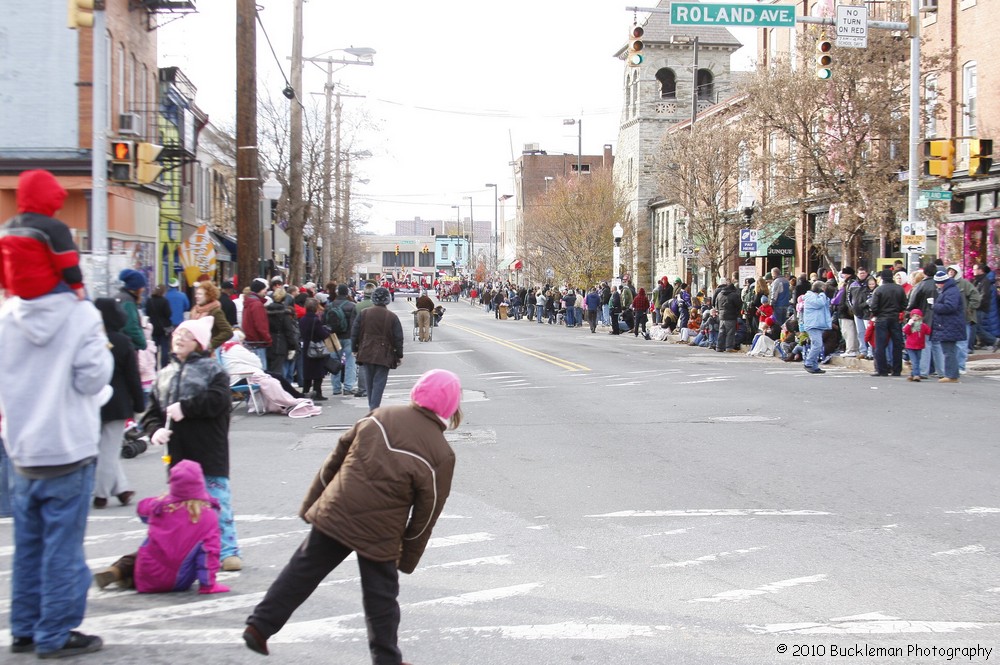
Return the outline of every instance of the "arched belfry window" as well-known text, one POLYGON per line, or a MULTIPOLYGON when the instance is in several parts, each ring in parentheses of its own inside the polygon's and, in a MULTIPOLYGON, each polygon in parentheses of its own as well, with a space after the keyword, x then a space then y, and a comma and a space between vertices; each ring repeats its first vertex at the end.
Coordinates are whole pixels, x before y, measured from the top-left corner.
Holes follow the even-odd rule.
POLYGON ((697 96, 699 100, 703 100, 714 101, 714 78, 711 71, 706 69, 699 69, 697 72, 697 96))
POLYGON ((668 68, 664 68, 657 71, 656 78, 660 86, 660 95, 661 99, 676 99, 676 76, 673 70, 668 68))

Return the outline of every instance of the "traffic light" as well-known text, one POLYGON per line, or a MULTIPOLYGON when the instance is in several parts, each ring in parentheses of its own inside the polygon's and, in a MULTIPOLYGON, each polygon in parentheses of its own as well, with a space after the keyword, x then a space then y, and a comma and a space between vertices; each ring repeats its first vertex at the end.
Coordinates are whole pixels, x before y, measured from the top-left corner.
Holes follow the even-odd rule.
POLYGON ((948 179, 952 177, 954 170, 955 145, 951 139, 933 139, 924 141, 924 152, 925 156, 923 174, 948 179))
POLYGON ((829 80, 832 76, 832 66, 833 62, 832 51, 833 46, 831 40, 822 39, 816 43, 816 77, 823 80, 829 80))
POLYGON ((399 255, 400 247, 397 243, 395 246, 395 255, 397 256, 399 255))
POLYGON ((70 29, 92 27, 94 22, 94 16, 92 12, 94 8, 94 0, 67 0, 68 6, 67 24, 70 29))
POLYGON ((640 66, 644 60, 644 56, 641 53, 644 47, 642 39, 644 32, 643 28, 637 24, 634 24, 630 31, 628 43, 627 62, 629 66, 634 67, 640 66))
POLYGON ((429 249, 427 245, 425 244, 422 248, 422 253, 427 254, 429 251, 429 249))
POLYGON ((110 174, 109 179, 114 182, 129 183, 133 182, 134 158, 134 143, 131 141, 123 141, 117 140, 111 142, 111 151, 112 157, 110 174))
POLYGON ((978 177, 988 176, 992 165, 992 140, 988 139, 969 139, 969 158, 968 175, 973 178, 978 177))
POLYGON ((138 183, 145 184, 152 183, 159 176, 164 168, 156 161, 164 147, 157 145, 143 142, 138 144, 136 151, 137 162, 136 169, 135 178, 138 183))

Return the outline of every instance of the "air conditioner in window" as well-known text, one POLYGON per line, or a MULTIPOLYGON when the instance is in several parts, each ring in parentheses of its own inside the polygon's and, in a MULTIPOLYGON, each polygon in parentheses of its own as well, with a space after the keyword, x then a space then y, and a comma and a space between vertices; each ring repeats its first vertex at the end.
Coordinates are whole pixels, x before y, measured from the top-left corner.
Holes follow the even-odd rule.
POLYGON ((938 12, 938 0, 920 0, 919 9, 920 12, 938 12))
POLYGON ((135 113, 124 113, 118 115, 118 119, 119 134, 124 135, 139 135, 142 129, 140 116, 135 113))

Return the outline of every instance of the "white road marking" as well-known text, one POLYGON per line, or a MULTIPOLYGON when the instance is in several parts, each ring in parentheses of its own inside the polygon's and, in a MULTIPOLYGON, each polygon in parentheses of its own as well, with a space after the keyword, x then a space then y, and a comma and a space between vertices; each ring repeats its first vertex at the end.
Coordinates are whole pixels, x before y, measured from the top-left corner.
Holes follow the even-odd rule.
MULTIPOLYGON (((108 541, 116 541, 125 539, 145 537, 147 532, 146 529, 118 532, 110 534, 102 534, 84 537, 84 545, 87 546, 108 541)), ((0 556, 8 556, 13 555, 15 547, 12 545, 0 547, 0 556)))
POLYGON ((510 375, 520 374, 520 372, 510 371, 502 371, 498 372, 483 373, 477 374, 477 377, 488 378, 503 378, 510 375))
POLYGON ((296 515, 290 515, 280 516, 257 514, 248 514, 240 515, 238 514, 234 516, 234 520, 238 522, 255 522, 278 521, 293 521, 301 519, 296 515))
POLYGON ((427 549, 452 546, 493 540, 496 537, 492 534, 484 532, 478 532, 476 533, 464 534, 435 538, 431 538, 428 542, 427 549))
POLYGON ((828 512, 808 510, 747 509, 692 509, 688 510, 650 510, 644 511, 630 510, 599 514, 585 515, 585 517, 595 518, 616 517, 700 517, 723 516, 824 516, 833 514, 828 512))
POLYGON ((945 511, 945 514, 989 514, 1000 513, 1000 508, 990 507, 972 507, 967 509, 958 511, 945 511))
POLYGON ((686 533, 690 529, 686 528, 681 528, 668 531, 638 536, 638 538, 648 538, 661 536, 668 535, 673 535, 686 533))
POLYGON ((606 384, 605 387, 622 387, 629 386, 642 385, 642 382, 634 381, 629 381, 629 382, 613 384, 606 384))
POLYGON ((458 353, 472 353, 475 351, 471 349, 457 349, 459 350, 439 351, 407 351, 406 355, 452 355, 458 353))
POLYGON ((442 630, 443 636, 473 635, 477 637, 495 637, 501 639, 526 640, 550 640, 555 639, 578 640, 618 640, 639 637, 654 637, 672 628, 668 626, 652 626, 621 624, 591 624, 575 622, 563 622, 554 624, 510 625, 447 628, 442 630))
POLYGON ((763 547, 752 547, 754 548, 741 549, 702 556, 695 559, 671 563, 659 564, 652 567, 664 568, 685 567, 701 565, 704 563, 741 554, 745 554, 760 550, 767 549, 763 547))
POLYGON ((525 527, 528 529, 537 530, 542 530, 550 528, 550 525, 546 524, 542 524, 544 525, 537 525, 525 527))
POLYGON ((811 584, 824 581, 827 577, 824 573, 811 576, 778 581, 752 589, 739 589, 721 592, 710 597, 692 599, 687 602, 709 602, 738 601, 746 600, 755 596, 769 594, 775 594, 785 589, 804 584, 811 584))
POLYGON ((967 546, 950 550, 936 552, 931 555, 933 556, 951 556, 985 552, 985 547, 978 545, 967 546))
POLYGON ((694 381, 675 382, 674 385, 682 385, 699 384, 706 383, 727 381, 736 378, 735 376, 723 376, 721 377, 711 377, 694 381))
POLYGON ((905 620, 876 613, 870 613, 853 617, 835 618, 826 623, 811 622, 756 625, 746 625, 747 629, 756 634, 896 634, 919 633, 950 633, 961 631, 998 627, 999 623, 929 621, 923 620, 905 620))

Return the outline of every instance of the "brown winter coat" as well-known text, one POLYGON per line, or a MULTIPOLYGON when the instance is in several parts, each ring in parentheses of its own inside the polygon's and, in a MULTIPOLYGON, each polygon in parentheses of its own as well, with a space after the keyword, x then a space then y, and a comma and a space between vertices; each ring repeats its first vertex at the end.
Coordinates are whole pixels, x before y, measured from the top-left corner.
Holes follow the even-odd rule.
POLYGON ((302 504, 299 515, 321 532, 356 551, 359 555, 374 561, 397 561, 399 571, 409 574, 416 568, 450 491, 456 456, 443 436, 444 424, 433 412, 413 405, 380 407, 358 422, 341 437, 314 480, 302 504))
POLYGON ((369 364, 386 366, 394 369, 399 365, 398 361, 403 358, 403 335, 401 323, 396 315, 385 307, 376 305, 363 310, 354 325, 352 333, 352 349, 356 356, 357 364, 369 364))

